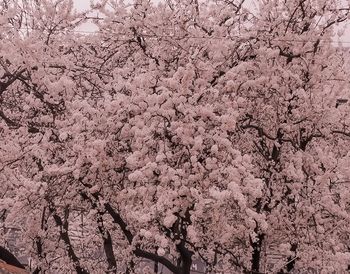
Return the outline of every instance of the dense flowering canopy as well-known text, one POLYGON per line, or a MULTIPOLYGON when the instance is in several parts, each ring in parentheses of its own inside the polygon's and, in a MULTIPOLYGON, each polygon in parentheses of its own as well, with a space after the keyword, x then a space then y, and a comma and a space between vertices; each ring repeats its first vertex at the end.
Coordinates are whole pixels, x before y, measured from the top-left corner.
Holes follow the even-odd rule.
POLYGON ((73 11, 72 1, 8 1, 1 5, 0 28, 3 42, 0 47, 0 182, 0 214, 2 227, 20 229, 22 243, 32 260, 35 273, 56 270, 83 273, 138 273, 146 271, 142 259, 154 263, 154 273, 161 264, 173 273, 188 274, 193 260, 200 259, 215 273, 287 273, 294 270, 305 271, 309 268, 341 273, 350 266, 349 211, 350 154, 349 86, 345 50, 330 43, 336 25, 347 20, 349 8, 327 0, 260 1, 253 14, 243 1, 165 1, 157 4, 144 0, 128 5, 120 1, 104 1, 94 6, 104 18, 96 22, 100 30, 93 34, 82 36, 74 30, 87 16, 73 11), (273 264, 269 264, 269 254, 280 254, 273 264))

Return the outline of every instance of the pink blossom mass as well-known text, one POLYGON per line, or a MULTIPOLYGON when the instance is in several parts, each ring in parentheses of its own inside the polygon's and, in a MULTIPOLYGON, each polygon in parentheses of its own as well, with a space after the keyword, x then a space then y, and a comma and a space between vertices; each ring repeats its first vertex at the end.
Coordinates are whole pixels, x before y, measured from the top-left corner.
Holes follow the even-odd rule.
POLYGON ((243 274, 350 273, 350 52, 345 38, 338 44, 335 39, 347 31, 350 15, 350 2, 333 0, 255 0, 254 6, 243 0, 136 0, 132 1, 98 0, 92 2, 65 0, 2 0, 0 8, 0 267, 23 273, 75 273, 79 274, 108 273, 149 273, 188 274, 192 273, 243 274))

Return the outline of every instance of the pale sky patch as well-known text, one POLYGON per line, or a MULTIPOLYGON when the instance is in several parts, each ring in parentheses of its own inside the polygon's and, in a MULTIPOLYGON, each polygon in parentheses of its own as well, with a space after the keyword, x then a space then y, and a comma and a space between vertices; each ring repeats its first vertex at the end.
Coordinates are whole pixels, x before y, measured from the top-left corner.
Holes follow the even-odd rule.
POLYGON ((74 0, 74 3, 77 9, 81 11, 84 10, 86 10, 90 8, 90 1, 88 0, 74 0))
MULTIPOLYGON (((90 0, 73 0, 75 7, 77 10, 78 11, 86 11, 90 9, 90 0)), ((78 31, 87 32, 92 32, 97 31, 97 27, 91 22, 87 22, 83 24, 78 28, 78 31)), ((91 16, 95 16, 98 14, 91 14, 91 16)))

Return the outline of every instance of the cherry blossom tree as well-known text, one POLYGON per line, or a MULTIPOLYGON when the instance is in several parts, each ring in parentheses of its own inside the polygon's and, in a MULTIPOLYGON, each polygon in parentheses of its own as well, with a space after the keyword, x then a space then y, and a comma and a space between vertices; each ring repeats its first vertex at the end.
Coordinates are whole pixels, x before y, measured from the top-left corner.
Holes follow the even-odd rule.
POLYGON ((3 44, 1 54, 0 112, 1 134, 0 180, 4 186, 0 192, 0 216, 4 227, 15 227, 21 230, 21 240, 33 262, 35 273, 58 271, 128 273, 146 272, 144 261, 152 262, 153 274, 162 265, 172 273, 189 274, 193 260, 200 258, 213 273, 287 273, 293 271, 306 271, 310 267, 328 272, 344 272, 350 263, 347 224, 349 220, 348 170, 349 113, 345 52, 330 43, 336 26, 347 19, 349 10, 333 1, 300 0, 286 1, 261 1, 253 14, 243 1, 166 1, 156 4, 149 1, 136 1, 130 5, 119 1, 103 1, 93 6, 104 18, 95 22, 100 31, 84 37, 74 30, 87 16, 74 12, 71 1, 59 0, 53 5, 46 1, 5 1, 1 9, 3 44), (271 266, 267 266, 271 252, 281 254, 280 259, 271 266))
MULTIPOLYGON (((138 257, 160 263, 175 273, 189 273, 192 260, 196 255, 206 261, 209 267, 216 265, 218 260, 231 252, 219 238, 232 238, 232 247, 243 254, 241 259, 233 257, 233 263, 240 267, 249 262, 249 254, 240 251, 239 245, 249 237, 251 224, 255 222, 264 223, 264 218, 253 211, 254 201, 261 195, 262 182, 252 175, 251 157, 242 154, 232 143, 229 137, 236 128, 236 102, 227 100, 225 94, 210 89, 217 77, 217 67, 223 66, 232 47, 239 47, 243 42, 228 42, 222 52, 214 52, 219 46, 208 41, 204 48, 197 52, 204 40, 185 36, 217 35, 236 30, 224 24, 228 19, 215 15, 224 5, 202 7, 206 14, 200 14, 198 5, 184 3, 155 6, 146 3, 137 3, 130 9, 122 5, 116 5, 113 12, 98 6, 106 15, 106 21, 101 23, 101 34, 79 39, 58 24, 58 34, 49 32, 44 39, 31 30, 27 35, 17 34, 18 43, 25 43, 23 50, 28 56, 19 55, 18 60, 5 56, 7 64, 3 65, 4 70, 9 70, 9 79, 3 92, 4 100, 10 106, 3 110, 4 136, 2 177, 8 183, 2 199, 5 223, 22 228, 26 244, 33 247, 30 254, 36 258, 37 272, 65 267, 82 274, 104 268, 103 263, 96 263, 97 242, 103 246, 108 271, 138 271, 138 257), (84 228, 84 239, 74 240, 73 231, 78 229, 74 213, 77 209, 81 211, 86 221, 84 228), (162 21, 164 25, 149 42, 144 28, 153 21, 162 21), (206 26, 207 15, 212 17, 210 25, 206 26), (196 54, 204 55, 202 61, 197 61, 196 54), (182 15, 182 10, 189 8, 191 13, 182 15), (213 25, 222 26, 214 32, 213 25), (29 43, 35 36, 37 44, 29 43), (123 18, 122 23, 118 23, 117 18, 123 18), (177 35, 181 41, 170 37, 177 35), (21 68, 23 62, 28 66, 21 68)), ((44 16, 47 6, 34 5, 43 20, 48 17, 44 16)), ((232 20, 241 20, 240 7, 231 6, 237 14, 232 20)), ((55 9, 68 8, 66 2, 60 1, 55 9)), ((53 14, 69 16, 56 9, 53 14)), ((152 24, 151 28, 157 31, 157 26, 152 24)))
POLYGON ((243 111, 238 123, 242 133, 238 137, 241 151, 254 156, 254 166, 258 169, 256 176, 264 180, 264 195, 255 206, 256 212, 265 214, 268 225, 267 230, 256 225, 257 238, 252 242, 252 271, 262 272, 264 252, 273 252, 285 255, 274 266, 273 273, 286 273, 295 269, 306 273, 309 267, 329 273, 342 273, 349 267, 349 243, 348 234, 349 206, 347 197, 349 181, 348 165, 349 161, 348 147, 349 143, 349 99, 346 63, 348 53, 339 48, 335 48, 331 42, 334 35, 333 27, 336 23, 346 21, 350 9, 338 6, 332 1, 268 1, 262 3, 257 20, 259 24, 257 39, 254 45, 255 58, 232 69, 222 78, 222 85, 233 91, 234 99, 242 101, 243 111), (234 76, 236 80, 228 85, 234 76))

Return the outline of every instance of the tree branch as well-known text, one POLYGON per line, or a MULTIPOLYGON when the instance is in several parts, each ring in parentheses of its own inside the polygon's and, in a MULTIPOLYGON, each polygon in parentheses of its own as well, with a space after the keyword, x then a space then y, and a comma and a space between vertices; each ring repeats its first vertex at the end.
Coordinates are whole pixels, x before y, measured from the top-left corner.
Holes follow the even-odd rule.
MULTIPOLYGON (((69 258, 73 261, 75 269, 77 273, 78 274, 89 274, 89 272, 80 265, 80 261, 75 252, 72 245, 68 232, 68 222, 67 217, 63 222, 61 218, 57 213, 56 210, 50 202, 49 204, 49 209, 52 214, 53 217, 56 224, 60 229, 60 236, 66 245, 69 258)), ((65 212, 66 218, 68 215, 68 207, 65 208, 65 212)))

